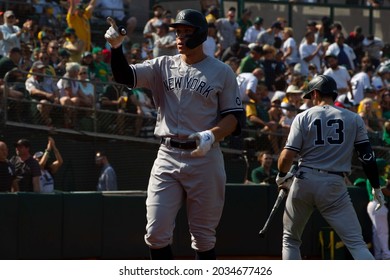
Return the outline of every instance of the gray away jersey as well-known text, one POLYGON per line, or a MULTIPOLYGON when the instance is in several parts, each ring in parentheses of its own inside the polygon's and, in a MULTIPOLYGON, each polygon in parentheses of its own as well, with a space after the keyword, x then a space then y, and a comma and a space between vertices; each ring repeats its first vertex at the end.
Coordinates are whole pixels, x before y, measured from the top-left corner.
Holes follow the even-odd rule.
POLYGON ((300 154, 299 164, 310 167, 329 171, 342 172, 350 172, 351 168, 351 162, 355 144, 369 141, 363 119, 357 114, 345 109, 333 106, 326 105, 324 106, 315 106, 297 115, 292 124, 285 148, 296 151, 300 154))
POLYGON ((156 136, 168 136, 185 137, 193 133, 209 129, 215 126, 220 119, 221 115, 231 112, 242 112, 242 106, 235 74, 229 66, 214 58, 207 57, 200 62, 192 65, 189 65, 182 61, 180 54, 173 56, 164 56, 149 60, 139 64, 131 65, 135 71, 135 87, 146 87, 151 89, 156 107, 158 111, 155 133, 156 136))

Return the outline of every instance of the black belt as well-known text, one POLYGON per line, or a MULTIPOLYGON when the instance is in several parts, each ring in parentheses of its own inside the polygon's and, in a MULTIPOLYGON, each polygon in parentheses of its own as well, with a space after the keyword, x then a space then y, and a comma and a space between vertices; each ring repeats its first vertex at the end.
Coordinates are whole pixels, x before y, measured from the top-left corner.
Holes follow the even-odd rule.
POLYGON ((173 138, 166 137, 162 137, 160 143, 170 147, 188 150, 193 150, 197 148, 197 144, 195 140, 181 140, 173 138))
POLYGON ((306 168, 311 169, 320 173, 331 174, 337 175, 343 177, 344 177, 344 172, 340 172, 328 171, 320 169, 310 167, 301 165, 300 167, 302 167, 306 168))

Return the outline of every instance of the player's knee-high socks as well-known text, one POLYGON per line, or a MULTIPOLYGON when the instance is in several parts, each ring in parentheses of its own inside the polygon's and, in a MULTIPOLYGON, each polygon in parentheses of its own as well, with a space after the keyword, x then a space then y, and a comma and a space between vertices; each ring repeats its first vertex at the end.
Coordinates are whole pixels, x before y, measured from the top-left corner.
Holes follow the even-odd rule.
POLYGON ((202 252, 196 251, 196 256, 194 257, 198 260, 215 260, 216 258, 215 250, 214 248, 207 251, 202 252))
POLYGON ((167 246, 159 249, 151 249, 150 247, 150 259, 155 260, 173 260, 173 256, 170 245, 167 246))

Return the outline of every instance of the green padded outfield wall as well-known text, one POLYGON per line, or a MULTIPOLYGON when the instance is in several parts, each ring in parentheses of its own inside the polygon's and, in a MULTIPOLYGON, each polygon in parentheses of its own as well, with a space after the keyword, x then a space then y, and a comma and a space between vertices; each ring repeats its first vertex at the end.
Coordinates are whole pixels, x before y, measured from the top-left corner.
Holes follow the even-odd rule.
MULTIPOLYGON (((60 192, 53 194, 20 193, 16 194, 0 193, 0 259, 148 259, 148 251, 143 238, 145 231, 146 219, 145 200, 147 194, 143 191, 130 191, 126 193, 71 192, 60 192)), ((226 185, 226 200, 221 221, 218 227, 216 249, 218 255, 232 258, 266 256, 273 258, 281 258, 281 249, 283 204, 271 225, 265 238, 260 238, 258 233, 268 216, 277 195, 277 186, 239 185, 226 185)), ((321 246, 319 242, 319 232, 329 226, 316 210, 305 229, 301 251, 304 259, 321 259, 321 246)), ((174 242, 172 247, 175 255, 180 258, 193 258, 194 253, 190 247, 190 238, 186 216, 185 206, 179 212, 174 233, 174 242)), ((371 242, 371 223, 366 212, 367 198, 364 188, 350 187, 349 191, 363 229, 364 237, 367 243, 371 242)), ((350 257, 346 251, 346 258, 350 257)))

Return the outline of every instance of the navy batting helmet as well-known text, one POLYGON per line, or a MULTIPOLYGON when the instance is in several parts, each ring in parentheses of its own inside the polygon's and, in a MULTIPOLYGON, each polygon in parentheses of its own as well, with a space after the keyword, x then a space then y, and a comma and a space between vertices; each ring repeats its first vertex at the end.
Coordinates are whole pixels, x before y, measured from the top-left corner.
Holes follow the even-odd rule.
POLYGON ((206 20, 203 14, 196 10, 190 9, 184 9, 177 14, 176 19, 174 23, 170 24, 171 27, 175 28, 179 25, 183 25, 190 26, 195 28, 195 32, 190 36, 186 42, 186 46, 191 49, 195 48, 203 43, 207 39, 208 29, 208 25, 206 20))
POLYGON ((308 99, 312 98, 311 97, 311 93, 312 91, 317 90, 322 94, 327 95, 332 95, 334 101, 337 98, 338 94, 337 89, 337 85, 335 81, 332 77, 325 75, 319 75, 315 77, 308 83, 307 88, 304 93, 304 94, 303 98, 308 99))

